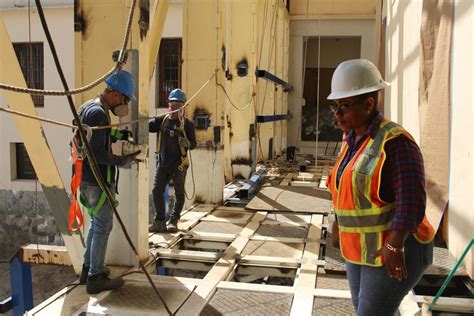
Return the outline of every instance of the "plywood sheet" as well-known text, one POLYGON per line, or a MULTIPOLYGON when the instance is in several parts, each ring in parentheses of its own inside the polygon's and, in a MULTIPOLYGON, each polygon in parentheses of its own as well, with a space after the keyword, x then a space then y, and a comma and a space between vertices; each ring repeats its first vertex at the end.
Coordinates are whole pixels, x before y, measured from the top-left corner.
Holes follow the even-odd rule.
POLYGON ((308 231, 308 227, 293 226, 269 225, 261 225, 255 233, 255 235, 264 236, 277 237, 300 238, 306 238, 308 231))
POLYGON ((195 227, 190 231, 200 233, 202 232, 207 233, 205 232, 214 233, 219 233, 236 234, 240 233, 245 225, 245 224, 222 223, 216 222, 201 222, 195 226, 195 227))
POLYGON ((330 212, 332 205, 330 198, 330 193, 326 191, 305 187, 281 186, 277 186, 273 187, 266 187, 262 188, 246 207, 246 209, 254 210, 277 211, 287 211, 298 212, 319 213, 326 214, 330 212))

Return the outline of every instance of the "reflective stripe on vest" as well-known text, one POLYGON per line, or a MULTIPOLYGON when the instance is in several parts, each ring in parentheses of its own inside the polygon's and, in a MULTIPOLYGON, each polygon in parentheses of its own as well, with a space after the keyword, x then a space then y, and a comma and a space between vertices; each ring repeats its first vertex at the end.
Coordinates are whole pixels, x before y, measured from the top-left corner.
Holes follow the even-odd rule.
MULTIPOLYGON (((389 235, 391 228, 391 222, 395 212, 395 203, 388 203, 382 200, 379 196, 382 169, 386 156, 384 146, 387 141, 401 135, 413 140, 410 134, 403 129, 400 125, 384 119, 373 139, 368 137, 345 168, 337 185, 336 181, 337 171, 348 150, 348 145, 344 142, 340 155, 328 180, 328 187, 332 194, 333 205, 337 218, 339 228, 341 251, 342 256, 349 262, 372 266, 379 266, 383 265, 381 256, 376 256, 377 251, 382 247, 389 235)), ((434 230, 425 217, 414 237, 423 242, 430 242, 434 236, 434 230)))

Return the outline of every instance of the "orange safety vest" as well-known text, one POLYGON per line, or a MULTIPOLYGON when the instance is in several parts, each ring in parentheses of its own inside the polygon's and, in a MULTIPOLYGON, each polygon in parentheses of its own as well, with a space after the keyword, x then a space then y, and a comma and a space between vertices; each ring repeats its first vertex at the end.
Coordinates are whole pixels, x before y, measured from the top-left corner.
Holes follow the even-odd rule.
MULTIPOLYGON (((342 256, 351 263, 373 266, 383 266, 382 257, 374 255, 381 249, 386 242, 391 232, 391 222, 395 212, 396 203, 388 203, 382 200, 379 195, 382 168, 386 158, 384 147, 386 142, 402 134, 414 142, 413 137, 401 126, 384 118, 374 138, 368 137, 345 168, 337 186, 336 181, 337 171, 348 149, 347 142, 343 143, 339 157, 328 179, 328 187, 332 194, 332 200, 338 223, 340 248, 342 256)), ((434 237, 435 231, 425 216, 414 235, 417 240, 422 243, 429 243, 434 237)))

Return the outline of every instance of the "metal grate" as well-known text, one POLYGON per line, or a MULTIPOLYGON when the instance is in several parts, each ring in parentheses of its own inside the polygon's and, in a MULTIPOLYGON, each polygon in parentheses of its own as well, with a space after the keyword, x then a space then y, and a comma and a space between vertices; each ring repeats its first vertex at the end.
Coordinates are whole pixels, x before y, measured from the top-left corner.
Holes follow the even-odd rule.
POLYGON ((206 306, 201 314, 205 316, 222 315, 289 315, 293 296, 292 294, 270 293, 261 292, 239 291, 219 289, 206 306))
POLYGON ((312 315, 324 316, 347 315, 355 315, 355 312, 352 303, 350 299, 328 298, 315 297, 313 305, 313 310, 312 315))

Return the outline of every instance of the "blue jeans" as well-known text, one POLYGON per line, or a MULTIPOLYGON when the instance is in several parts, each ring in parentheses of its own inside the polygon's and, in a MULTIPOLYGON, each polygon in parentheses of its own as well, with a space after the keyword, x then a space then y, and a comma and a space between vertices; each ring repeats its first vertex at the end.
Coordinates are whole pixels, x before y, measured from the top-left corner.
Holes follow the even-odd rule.
POLYGON ((350 287, 353 305, 358 316, 387 315, 393 315, 396 311, 405 295, 416 285, 421 278, 424 272, 432 262, 433 258, 433 242, 426 244, 420 244, 411 234, 405 243, 405 256, 408 278, 400 282, 395 279, 390 278, 384 267, 373 267, 355 264, 346 262, 347 275, 350 287))
MULTIPOLYGON (((104 263, 108 239, 113 226, 113 209, 110 203, 106 200, 103 206, 97 214, 91 217, 91 222, 86 241, 86 248, 84 256, 84 265, 89 267, 89 276, 102 273, 104 272, 104 263)), ((82 183, 80 188, 83 195, 84 195, 91 206, 96 206, 102 193, 102 192, 99 186, 92 184, 82 183)), ((114 197, 115 195, 115 185, 111 185, 110 191, 114 197)))

